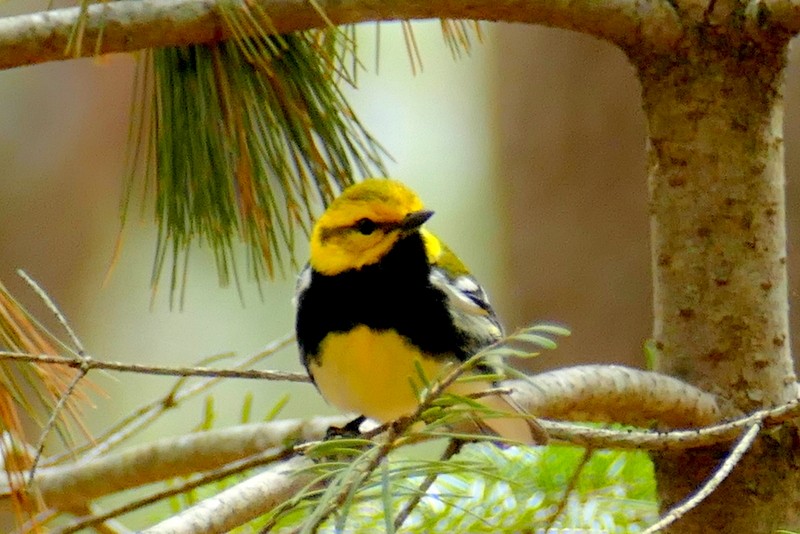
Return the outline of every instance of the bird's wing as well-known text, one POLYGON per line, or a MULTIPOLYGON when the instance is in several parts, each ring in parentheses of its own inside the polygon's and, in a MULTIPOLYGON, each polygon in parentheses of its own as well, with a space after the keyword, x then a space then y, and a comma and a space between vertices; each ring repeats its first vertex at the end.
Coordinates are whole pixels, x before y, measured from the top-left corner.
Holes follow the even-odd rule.
POLYGON ((459 259, 445 246, 441 244, 441 252, 432 261, 429 279, 431 284, 446 296, 451 317, 456 328, 464 335, 467 354, 471 355, 502 338, 503 334, 502 328, 484 290, 459 259))
POLYGON ((295 294, 292 299, 292 303, 295 308, 297 308, 303 293, 307 290, 311 283, 312 277, 312 269, 308 262, 298 276, 295 288, 295 294))

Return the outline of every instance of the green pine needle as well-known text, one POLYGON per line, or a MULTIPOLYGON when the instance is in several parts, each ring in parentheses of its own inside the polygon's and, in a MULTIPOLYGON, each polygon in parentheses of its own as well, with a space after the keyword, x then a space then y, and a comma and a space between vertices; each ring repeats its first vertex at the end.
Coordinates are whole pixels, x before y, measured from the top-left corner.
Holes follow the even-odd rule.
MULTIPOLYGON (((152 282, 155 289, 165 268, 169 270, 171 301, 180 285, 182 301, 189 252, 194 245, 207 245, 213 253, 222 286, 240 279, 237 250, 242 242, 246 248, 246 274, 257 281, 282 271, 286 263, 297 266, 293 254, 297 230, 309 233, 315 207, 326 204, 358 175, 385 174, 381 162, 382 149, 358 121, 335 82, 348 78, 345 63, 348 38, 335 29, 297 33, 288 35, 251 37, 253 21, 238 14, 230 20, 231 27, 244 35, 231 42, 155 50, 141 66, 139 87, 148 86, 148 69, 152 69, 149 116, 140 121, 139 135, 147 138, 134 147, 148 146, 145 194, 152 189, 159 228, 152 282)), ((130 180, 124 205, 129 205, 132 184, 130 180)))

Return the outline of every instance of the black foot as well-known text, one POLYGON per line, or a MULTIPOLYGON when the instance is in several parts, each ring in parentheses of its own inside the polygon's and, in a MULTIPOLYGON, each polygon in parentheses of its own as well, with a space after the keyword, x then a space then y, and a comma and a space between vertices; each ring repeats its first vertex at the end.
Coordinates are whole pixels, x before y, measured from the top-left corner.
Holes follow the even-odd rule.
POLYGON ((362 415, 355 418, 342 427, 338 427, 332 426, 327 429, 325 439, 329 439, 339 437, 353 438, 354 437, 360 436, 360 427, 366 417, 362 415))

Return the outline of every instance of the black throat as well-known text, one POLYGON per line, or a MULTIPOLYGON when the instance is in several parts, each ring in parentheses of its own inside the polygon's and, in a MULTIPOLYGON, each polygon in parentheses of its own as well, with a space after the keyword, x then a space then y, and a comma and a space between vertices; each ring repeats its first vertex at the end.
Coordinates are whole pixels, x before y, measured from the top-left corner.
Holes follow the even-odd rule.
POLYGON ((431 285, 429 278, 430 270, 423 239, 418 231, 401 238, 383 258, 375 264, 329 276, 313 271, 310 284, 299 300, 296 325, 298 342, 305 358, 315 359, 318 355, 320 343, 329 332, 347 332, 361 324, 377 331, 394 330, 425 352, 431 355, 450 353, 461 359, 468 356, 459 353, 463 343, 447 309, 447 298, 440 290, 431 285))

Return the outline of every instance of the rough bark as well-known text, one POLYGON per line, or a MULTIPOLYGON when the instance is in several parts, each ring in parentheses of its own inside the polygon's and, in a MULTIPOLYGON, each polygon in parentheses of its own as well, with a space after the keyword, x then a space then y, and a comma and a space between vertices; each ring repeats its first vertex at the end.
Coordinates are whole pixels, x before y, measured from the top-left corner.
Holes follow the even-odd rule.
MULTIPOLYGON (((723 27, 703 24, 690 28, 677 48, 666 52, 640 48, 627 51, 639 71, 649 131, 648 148, 654 294, 654 336, 663 356, 660 370, 715 393, 727 402, 722 411, 729 416, 785 402, 796 397, 797 392, 789 347, 784 191, 782 83, 788 37, 776 31, 759 39, 738 33, 730 26, 723 27)), ((789 425, 762 437, 729 479, 710 498, 675 527, 676 532, 771 532, 780 527, 797 527, 800 498, 795 426, 789 425)), ((655 458, 661 495, 665 509, 692 492, 719 462, 723 450, 703 449, 677 455, 665 455, 655 458)))

